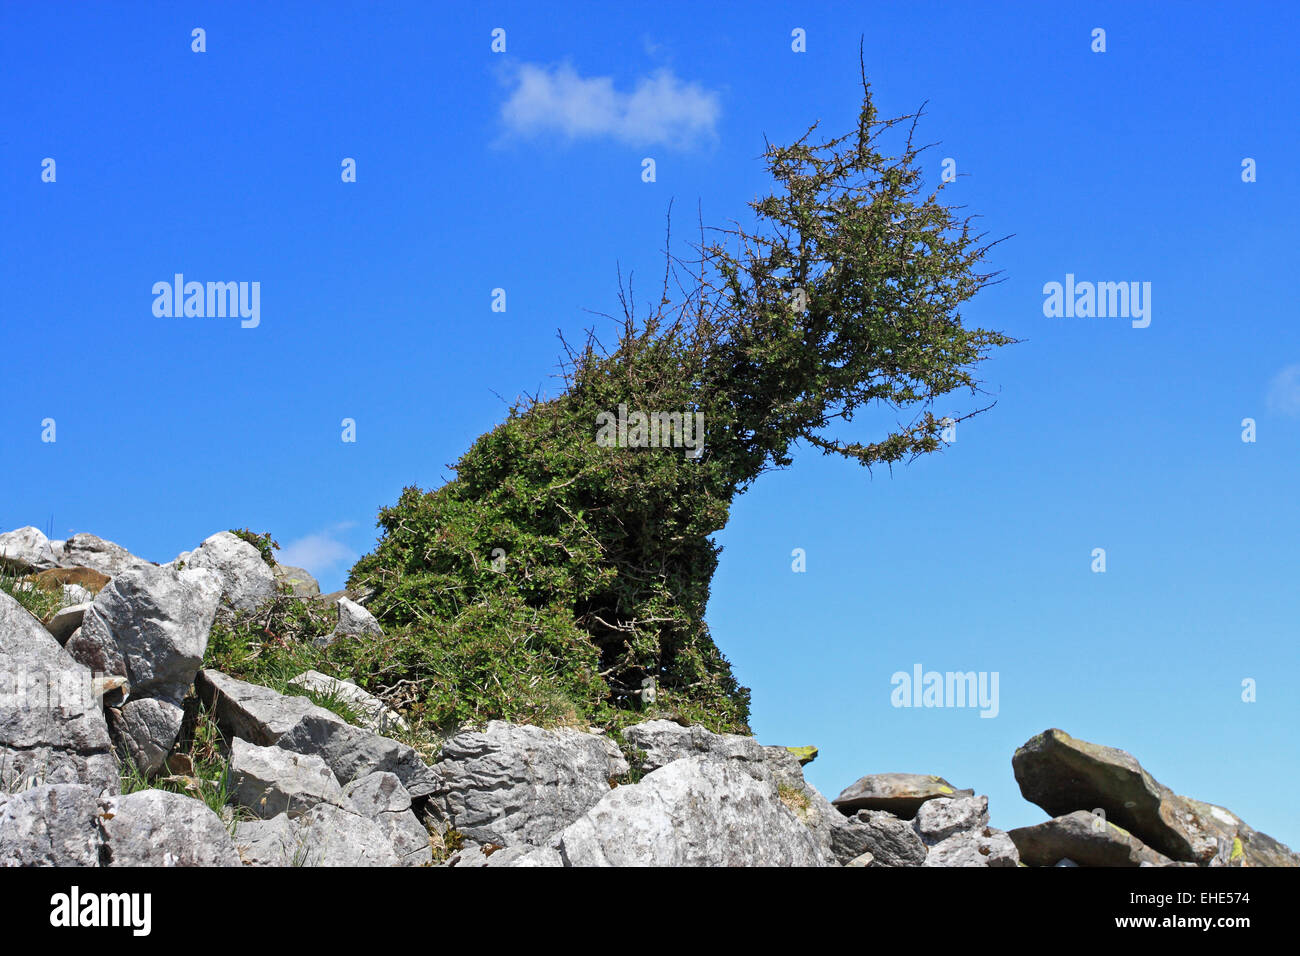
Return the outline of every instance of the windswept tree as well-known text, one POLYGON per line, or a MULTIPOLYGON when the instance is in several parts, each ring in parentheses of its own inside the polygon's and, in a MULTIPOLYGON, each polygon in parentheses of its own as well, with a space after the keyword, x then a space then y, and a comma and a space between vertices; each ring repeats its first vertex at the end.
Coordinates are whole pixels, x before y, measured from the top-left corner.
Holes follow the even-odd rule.
POLYGON ((605 349, 591 333, 580 349, 566 347, 564 392, 557 398, 519 401, 501 425, 479 438, 455 466, 456 478, 431 493, 408 487, 395 505, 381 510, 379 546, 354 566, 349 585, 371 591, 370 607, 401 639, 383 662, 371 662, 378 683, 404 687, 406 703, 438 723, 498 717, 547 723, 593 722, 616 727, 631 715, 668 714, 730 731, 746 728, 749 701, 711 637, 703 616, 719 551, 709 536, 725 527, 732 499, 766 470, 790 466, 797 446, 848 458, 868 467, 910 460, 940 448, 944 422, 979 413, 977 365, 1009 336, 962 325, 960 307, 995 278, 980 269, 989 247, 958 210, 924 187, 914 135, 920 113, 880 120, 865 80, 856 130, 819 141, 816 125, 796 142, 764 150, 774 191, 752 203, 754 225, 705 230, 685 260, 669 250, 659 302, 642 317, 620 281, 623 314, 616 343, 605 349), (611 444, 608 422, 624 410, 704 420, 704 448, 648 447, 640 418, 611 444), (885 408, 898 424, 867 440, 848 438, 855 414, 885 408), (965 394, 973 409, 939 407, 953 393, 965 394))

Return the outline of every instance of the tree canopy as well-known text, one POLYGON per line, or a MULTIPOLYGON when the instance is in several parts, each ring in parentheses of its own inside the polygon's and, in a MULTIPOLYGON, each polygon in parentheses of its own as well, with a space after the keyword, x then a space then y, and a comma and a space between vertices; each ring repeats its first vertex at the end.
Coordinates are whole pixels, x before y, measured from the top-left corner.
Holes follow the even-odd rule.
POLYGON ((816 125, 790 145, 768 145, 763 156, 775 186, 752 203, 753 225, 704 229, 687 259, 668 247, 659 302, 643 316, 619 280, 623 312, 614 344, 606 349, 592 332, 578 349, 565 345, 563 393, 518 401, 502 424, 478 439, 455 466, 456 478, 434 491, 407 488, 397 503, 379 512, 379 545, 354 566, 348 586, 371 591, 370 609, 402 639, 378 667, 385 682, 405 681, 410 705, 438 723, 494 718, 611 726, 661 713, 725 730, 745 730, 750 700, 710 635, 704 616, 719 550, 710 537, 726 525, 731 501, 765 471, 789 466, 799 446, 872 466, 902 462, 940 449, 945 418, 935 404, 951 393, 979 394, 978 365, 994 348, 1014 341, 1002 333, 963 326, 960 308, 996 277, 980 269, 990 246, 938 187, 926 191, 914 136, 919 113, 879 120, 866 79, 855 130, 819 140, 816 125), (703 450, 666 442, 648 448, 639 412, 661 422, 703 420, 703 450), (856 413, 888 408, 901 423, 868 440, 847 437, 856 413), (611 416, 632 420, 626 431, 610 431, 611 416))

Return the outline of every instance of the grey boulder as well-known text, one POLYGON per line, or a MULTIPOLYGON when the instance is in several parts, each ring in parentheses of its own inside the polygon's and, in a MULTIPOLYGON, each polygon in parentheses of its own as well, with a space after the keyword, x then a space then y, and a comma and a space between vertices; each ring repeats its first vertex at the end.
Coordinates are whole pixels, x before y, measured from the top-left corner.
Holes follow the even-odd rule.
POLYGON ((320 803, 328 803, 346 809, 350 804, 329 766, 319 756, 298 754, 278 747, 263 747, 237 738, 232 742, 228 784, 235 802, 264 818, 271 818, 283 813, 292 818, 302 815, 320 803))
POLYGON ((658 719, 628 727, 623 732, 623 738, 629 744, 645 754, 641 764, 643 771, 650 772, 678 759, 704 754, 722 758, 731 758, 762 762, 766 758, 765 749, 753 737, 714 733, 699 725, 685 726, 670 720, 658 719))
MULTIPOLYGON (((780 802, 775 779, 760 763, 695 756, 676 760, 646 775, 638 784, 619 786, 608 793, 594 806, 546 845, 568 866, 814 866, 833 865, 810 831, 780 802)), ((531 853, 521 861, 535 862, 531 853)))
POLYGON ((987 827, 979 829, 959 832, 932 846, 922 865, 926 867, 1018 867, 1019 855, 1015 844, 1005 832, 987 827))
POLYGON ((306 569, 283 565, 277 563, 271 568, 276 584, 281 587, 287 587, 290 594, 296 597, 311 597, 320 595, 319 583, 306 569))
POLYGON ((342 722, 331 714, 328 719, 315 715, 304 716, 276 741, 276 746, 300 754, 320 756, 329 767, 338 781, 346 785, 377 771, 387 771, 395 774, 413 798, 428 796, 437 786, 430 768, 425 765, 413 748, 394 740, 342 722))
POLYGON ((234 840, 239 856, 245 864, 254 866, 387 867, 401 865, 401 861, 379 824, 353 811, 322 803, 295 820, 282 815, 269 820, 237 824, 234 840))
POLYGON ((57 566, 58 560, 49 540, 43 532, 31 525, 16 530, 0 534, 0 567, 4 567, 20 573, 45 570, 57 566))
POLYGON ((410 794, 394 774, 380 770, 348 785, 343 792, 357 813, 373 821, 384 831, 403 865, 408 866, 426 865, 432 862, 432 849, 429 832, 413 811, 410 794))
POLYGON ((220 818, 203 802, 183 795, 157 790, 143 790, 124 796, 109 798, 101 814, 105 866, 132 866, 167 867, 240 866, 240 860, 229 833, 220 818))
POLYGON ((210 536, 195 550, 181 554, 172 562, 173 566, 208 569, 220 578, 220 594, 223 601, 236 611, 253 611, 276 595, 276 584, 274 574, 258 549, 227 530, 210 536))
POLYGON ((193 681, 204 654, 220 593, 220 584, 213 573, 204 569, 149 567, 122 571, 103 589, 85 615, 78 640, 105 648, 116 647, 135 697, 157 697, 179 704, 193 681))
POLYGON ((989 823, 987 796, 980 795, 971 797, 937 798, 925 802, 918 809, 913 821, 913 827, 926 845, 933 845, 957 833, 968 830, 981 829, 989 823))
POLYGON ((62 649, 48 631, 9 595, 0 591, 0 789, 15 791, 37 783, 84 783, 96 790, 118 791, 119 777, 100 700, 95 696, 93 675, 62 649))
POLYGON ((112 578, 126 571, 143 568, 156 567, 153 563, 135 556, 119 545, 88 533, 78 533, 63 542, 59 565, 63 567, 79 567, 91 569, 112 578))
POLYGON ((263 746, 272 746, 303 717, 310 716, 342 723, 341 719, 305 697, 284 695, 264 686, 239 680, 214 669, 205 669, 196 674, 195 685, 200 699, 228 738, 239 738, 263 746))
POLYGON ((316 643, 321 646, 329 646, 341 638, 348 637, 382 636, 382 629, 376 618, 363 606, 347 597, 339 597, 336 601, 338 619, 334 632, 317 639, 316 643))
POLYGON ((605 737, 571 729, 551 730, 493 720, 482 731, 467 731, 454 735, 443 742, 441 761, 432 768, 431 807, 440 818, 474 841, 499 845, 538 844, 594 806, 610 789, 610 778, 627 769, 614 742, 605 737))
POLYGON ((914 867, 923 865, 927 855, 927 848, 910 823, 886 811, 861 810, 832 833, 833 847, 836 858, 846 863, 851 862, 868 853, 873 857, 869 865, 875 867, 914 867))
POLYGON ((181 729, 184 717, 184 708, 165 700, 152 698, 130 699, 116 713, 110 711, 114 734, 123 753, 141 773, 151 777, 162 769, 181 729))
POLYGON ((98 817, 102 809, 98 789, 77 784, 54 784, 37 786, 6 798, 0 804, 0 867, 35 866, 62 866, 91 867, 99 865, 102 840, 98 817))

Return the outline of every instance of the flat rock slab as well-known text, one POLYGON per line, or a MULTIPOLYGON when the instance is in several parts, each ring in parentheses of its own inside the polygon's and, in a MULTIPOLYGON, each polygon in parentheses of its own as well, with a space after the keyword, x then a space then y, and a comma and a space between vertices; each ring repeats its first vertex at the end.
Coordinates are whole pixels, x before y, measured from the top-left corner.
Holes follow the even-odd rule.
POLYGON ((941 776, 905 773, 882 773, 864 776, 842 791, 832 803, 844 813, 850 814, 863 809, 882 810, 904 819, 911 819, 924 802, 939 797, 974 797, 973 790, 956 788, 941 776))
POLYGON ((271 818, 283 813, 291 818, 300 816, 321 802, 346 808, 351 806, 335 776, 323 759, 317 756, 300 754, 277 747, 263 747, 237 738, 232 742, 229 772, 229 784, 233 801, 264 818, 271 818))
POLYGON ((272 746, 304 717, 310 716, 342 723, 341 718, 315 704, 306 697, 284 695, 264 686, 242 681, 215 670, 205 669, 198 673, 195 683, 200 699, 208 710, 213 713, 220 729, 230 738, 239 738, 261 746, 272 746))
POLYGON ((343 722, 331 714, 328 719, 317 715, 304 716, 276 741, 276 746, 296 753, 319 756, 328 766, 341 784, 347 785, 377 771, 386 771, 395 774, 413 798, 425 797, 434 791, 437 785, 431 770, 410 746, 343 722))
POLYGON ((1130 833, 1101 817, 1086 811, 1078 811, 1034 826, 1012 829, 1008 834, 1018 849, 1021 861, 1030 866, 1055 866, 1066 860, 1077 866, 1116 867, 1138 867, 1144 862, 1159 866, 1168 866, 1174 861, 1148 847, 1130 833))

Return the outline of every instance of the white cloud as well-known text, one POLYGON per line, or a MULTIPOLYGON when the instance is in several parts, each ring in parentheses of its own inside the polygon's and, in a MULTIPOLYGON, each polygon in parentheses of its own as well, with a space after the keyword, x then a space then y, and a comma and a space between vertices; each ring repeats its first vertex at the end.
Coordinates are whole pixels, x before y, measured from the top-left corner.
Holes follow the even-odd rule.
POLYGON ((1269 387, 1268 404, 1271 410, 1293 417, 1300 417, 1300 364, 1295 364, 1285 368, 1274 377, 1269 387))
POLYGON ((656 145, 684 148, 716 138, 716 126, 721 110, 719 95, 694 83, 683 83, 666 67, 638 80, 631 92, 617 91, 612 77, 583 77, 569 64, 549 67, 525 63, 514 72, 512 92, 502 109, 502 120, 508 130, 519 135, 532 136, 558 132, 570 140, 606 137, 635 146, 656 145))
POLYGON ((275 556, 280 564, 303 568, 318 578, 331 576, 345 564, 351 565, 359 555, 350 547, 338 540, 337 535, 351 527, 352 523, 342 523, 321 531, 301 537, 281 546, 275 556))

